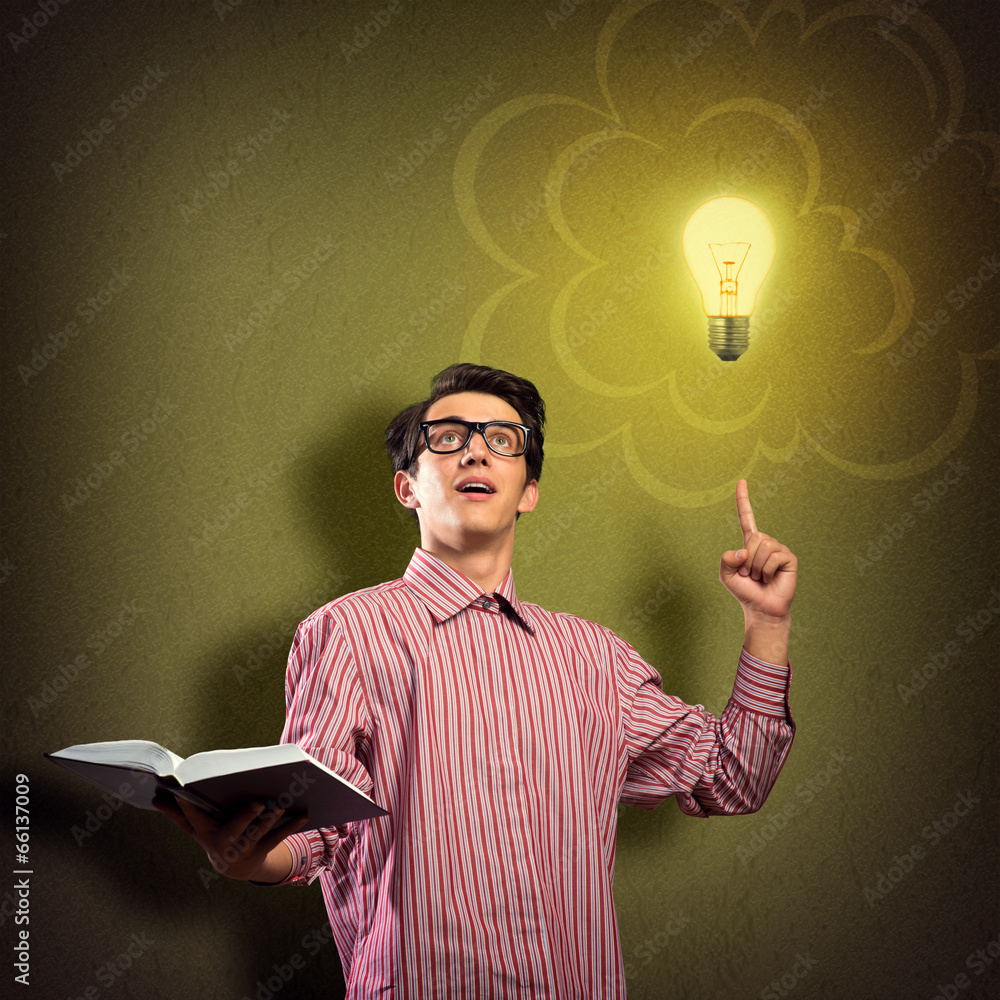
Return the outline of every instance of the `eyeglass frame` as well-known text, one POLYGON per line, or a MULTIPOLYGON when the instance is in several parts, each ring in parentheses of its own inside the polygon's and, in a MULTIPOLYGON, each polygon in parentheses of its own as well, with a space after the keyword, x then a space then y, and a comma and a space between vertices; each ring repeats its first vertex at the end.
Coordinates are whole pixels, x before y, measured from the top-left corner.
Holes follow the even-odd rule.
POLYGON ((481 422, 472 422, 457 418, 443 418, 437 420, 422 422, 417 426, 421 432, 428 451, 435 454, 453 454, 463 451, 469 444, 474 433, 478 432, 482 437, 488 449, 493 453, 505 458, 516 458, 525 455, 528 449, 532 430, 530 426, 507 420, 496 420, 481 422), (446 451, 437 450, 431 447, 428 429, 433 426, 445 423, 461 424, 466 427, 468 433, 466 439, 459 447, 446 451), (517 453, 501 452, 493 448, 486 436, 485 429, 491 425, 499 425, 519 428, 524 434, 524 444, 522 450, 517 453))

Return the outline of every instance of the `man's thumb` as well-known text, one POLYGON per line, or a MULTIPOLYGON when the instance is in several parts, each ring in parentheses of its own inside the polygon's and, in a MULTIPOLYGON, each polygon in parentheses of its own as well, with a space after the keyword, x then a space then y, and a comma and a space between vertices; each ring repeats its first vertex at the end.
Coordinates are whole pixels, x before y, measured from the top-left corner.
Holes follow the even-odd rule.
POLYGON ((739 550, 729 550, 724 552, 722 556, 722 563, 729 568, 735 570, 739 568, 745 561, 747 554, 747 549, 741 549, 739 550))

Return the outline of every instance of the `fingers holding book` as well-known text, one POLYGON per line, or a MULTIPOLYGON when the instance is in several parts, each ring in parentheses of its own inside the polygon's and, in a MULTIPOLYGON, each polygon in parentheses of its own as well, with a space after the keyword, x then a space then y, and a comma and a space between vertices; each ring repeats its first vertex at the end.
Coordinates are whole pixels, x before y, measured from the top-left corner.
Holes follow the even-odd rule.
POLYGON ((193 839, 203 848, 216 871, 231 878, 248 881, 275 882, 285 878, 291 867, 291 855, 281 842, 289 835, 303 828, 308 822, 308 816, 299 816, 281 824, 285 810, 277 806, 270 808, 259 802, 251 803, 222 822, 185 799, 160 792, 153 801, 153 806, 193 839))

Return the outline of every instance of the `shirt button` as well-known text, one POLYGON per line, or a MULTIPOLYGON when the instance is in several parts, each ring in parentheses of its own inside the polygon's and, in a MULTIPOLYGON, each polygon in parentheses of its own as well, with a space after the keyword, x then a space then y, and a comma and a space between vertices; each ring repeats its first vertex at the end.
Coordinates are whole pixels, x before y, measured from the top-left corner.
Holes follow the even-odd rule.
POLYGON ((484 597, 481 602, 483 608, 487 610, 492 610, 493 602, 488 598, 484 597))

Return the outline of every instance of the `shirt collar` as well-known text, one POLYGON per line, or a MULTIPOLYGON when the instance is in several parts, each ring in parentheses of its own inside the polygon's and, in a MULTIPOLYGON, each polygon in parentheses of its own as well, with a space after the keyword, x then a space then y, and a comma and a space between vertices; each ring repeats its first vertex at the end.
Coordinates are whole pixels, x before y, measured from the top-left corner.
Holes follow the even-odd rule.
MULTIPOLYGON (((438 625, 487 596, 482 588, 461 573, 421 548, 417 548, 403 576, 404 583, 427 606, 438 625)), ((512 571, 510 569, 495 593, 501 611, 533 635, 534 630, 525 611, 517 600, 512 571)))

